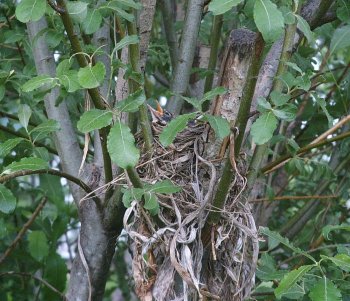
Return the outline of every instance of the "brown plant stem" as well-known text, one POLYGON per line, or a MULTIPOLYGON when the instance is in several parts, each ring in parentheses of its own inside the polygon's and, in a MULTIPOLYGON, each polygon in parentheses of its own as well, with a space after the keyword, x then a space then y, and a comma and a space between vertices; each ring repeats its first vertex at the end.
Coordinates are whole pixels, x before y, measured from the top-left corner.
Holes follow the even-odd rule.
POLYGON ((6 258, 10 255, 15 248, 18 243, 22 238, 34 221, 47 202, 47 198, 45 197, 44 197, 36 208, 32 215, 27 222, 26 222, 18 233, 16 237, 0 258, 0 265, 4 262, 6 258))

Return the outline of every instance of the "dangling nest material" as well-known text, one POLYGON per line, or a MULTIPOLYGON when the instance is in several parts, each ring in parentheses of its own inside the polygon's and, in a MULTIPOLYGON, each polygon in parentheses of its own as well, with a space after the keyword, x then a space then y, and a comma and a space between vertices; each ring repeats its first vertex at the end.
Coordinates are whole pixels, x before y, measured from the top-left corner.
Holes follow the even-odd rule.
POLYGON ((220 177, 221 162, 213 163, 202 157, 206 146, 207 125, 200 123, 181 132, 171 146, 165 149, 159 142, 158 135, 161 130, 159 125, 153 125, 155 139, 153 158, 144 157, 138 169, 142 181, 153 184, 158 181, 168 179, 183 189, 171 196, 158 195, 160 207, 159 220, 155 223, 139 202, 134 201, 124 216, 124 227, 133 242, 133 270, 136 292, 141 300, 173 301, 188 300, 204 300, 208 297, 215 300, 242 300, 248 296, 254 283, 254 275, 258 253, 258 239, 254 221, 248 204, 239 200, 246 182, 242 176, 235 176, 225 207, 221 212, 220 223, 211 229, 211 240, 209 246, 203 247, 201 235, 209 210, 218 210, 210 206, 220 177))

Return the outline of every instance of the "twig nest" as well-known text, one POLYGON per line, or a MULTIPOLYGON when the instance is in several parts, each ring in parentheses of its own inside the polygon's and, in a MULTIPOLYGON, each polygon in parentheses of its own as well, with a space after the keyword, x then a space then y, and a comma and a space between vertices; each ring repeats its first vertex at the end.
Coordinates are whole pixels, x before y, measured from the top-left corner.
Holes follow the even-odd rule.
MULTIPOLYGON (((207 144, 206 140, 208 129, 204 123, 186 129, 178 135, 171 147, 165 148, 158 141, 159 125, 154 125, 154 152, 151 158, 144 156, 138 170, 144 182, 152 184, 166 179, 181 187, 181 191, 170 195, 157 195, 160 207, 158 218, 152 218, 144 208, 142 202, 133 201, 124 218, 124 225, 133 243, 133 270, 136 292, 141 300, 155 300, 159 301, 178 300, 204 300, 208 297, 215 300, 242 300, 248 296, 254 283, 254 274, 258 253, 257 233, 250 207, 243 202, 241 197, 245 184, 245 178, 238 174, 234 180, 224 208, 221 212, 220 223, 212 226, 211 240, 209 246, 203 246, 201 234, 210 210, 218 210, 210 205, 220 177, 221 162, 214 163, 202 157, 207 144)), ((143 142, 139 139, 140 147, 143 142)))

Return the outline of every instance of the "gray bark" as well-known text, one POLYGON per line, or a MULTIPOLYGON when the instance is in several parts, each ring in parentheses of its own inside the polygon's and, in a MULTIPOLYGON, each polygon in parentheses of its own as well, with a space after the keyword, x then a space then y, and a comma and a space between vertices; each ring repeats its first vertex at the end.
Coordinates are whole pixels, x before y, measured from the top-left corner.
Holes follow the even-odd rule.
MULTIPOLYGON (((60 159, 62 165, 63 171, 77 177, 82 156, 82 153, 80 149, 76 134, 72 125, 68 110, 65 102, 61 102, 57 107, 55 104, 59 94, 59 88, 55 88, 43 98, 48 118, 58 121, 61 129, 54 133, 54 140, 60 159)), ((42 36, 36 39, 36 35, 42 30, 47 28, 46 20, 43 18, 36 22, 28 22, 27 25, 29 36, 33 49, 33 54, 38 75, 46 74, 55 77, 56 69, 53 53, 49 50, 45 40, 45 36, 42 36), (34 45, 34 39, 36 40, 34 45)), ((70 188, 75 201, 79 201, 81 194, 79 187, 75 184, 69 183, 70 188)))
POLYGON ((171 87, 175 96, 170 99, 167 106, 169 111, 176 115, 180 113, 184 101, 181 97, 186 91, 189 82, 190 74, 194 57, 196 45, 201 19, 204 1, 202 0, 189 0, 188 3, 185 21, 182 34, 178 58, 171 87))

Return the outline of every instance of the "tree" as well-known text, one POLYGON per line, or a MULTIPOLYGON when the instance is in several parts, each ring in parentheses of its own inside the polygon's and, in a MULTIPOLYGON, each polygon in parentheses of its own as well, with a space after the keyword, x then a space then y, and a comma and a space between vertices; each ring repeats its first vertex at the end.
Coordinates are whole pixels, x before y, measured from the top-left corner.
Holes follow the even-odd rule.
POLYGON ((198 0, 114 0, 108 1, 22 0, 18 3, 7 0, 1 3, 0 118, 0 156, 3 164, 0 177, 1 271, 1 300, 117 300, 116 289, 126 301, 137 297, 141 300, 221 300, 267 299, 340 300, 350 296, 347 280, 350 267, 350 251, 346 236, 350 228, 347 222, 348 176, 349 99, 348 94, 350 30, 350 7, 346 1, 198 0), (166 100, 166 111, 155 99, 166 100))

